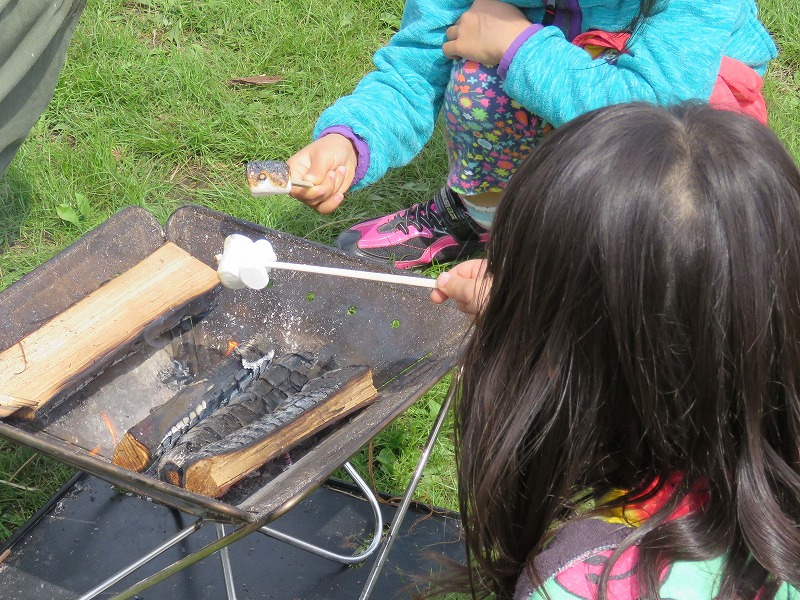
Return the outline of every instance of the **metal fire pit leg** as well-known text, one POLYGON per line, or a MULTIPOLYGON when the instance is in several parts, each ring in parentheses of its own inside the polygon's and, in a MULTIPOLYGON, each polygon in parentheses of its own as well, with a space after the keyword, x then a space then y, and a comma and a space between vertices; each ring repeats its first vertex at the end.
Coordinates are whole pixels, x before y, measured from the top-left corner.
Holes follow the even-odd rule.
POLYGON ((358 600, 367 600, 370 596, 386 560, 390 548, 396 537, 412 498, 429 458, 433 447, 437 439, 452 401, 456 387, 455 381, 450 387, 445 400, 441 407, 411 478, 404 495, 391 524, 385 540, 373 565, 361 594, 358 600))
MULTIPOLYGON (((236 600, 236 594, 234 585, 232 568, 227 545, 220 550, 220 557, 222 565, 224 579, 228 600, 236 600)), ((224 524, 220 523, 216 523, 215 526, 217 534, 217 539, 223 539, 225 536, 224 524)))
POLYGON ((89 600, 95 597, 145 564, 198 530, 202 524, 202 520, 198 520, 191 526, 183 530, 147 554, 106 580, 79 598, 78 600, 89 600))
MULTIPOLYGON (((340 555, 274 530, 263 525, 263 520, 250 523, 225 536, 223 524, 217 523, 217 541, 187 556, 114 596, 111 600, 126 600, 216 552, 220 552, 228 600, 236 600, 232 571, 227 551, 230 544, 256 531, 260 532, 323 557, 347 564, 362 562, 376 550, 381 541, 383 521, 378 502, 373 492, 348 461, 343 465, 349 474, 364 493, 372 508, 376 520, 373 538, 367 549, 360 554, 352 556, 340 555)), ((148 554, 88 592, 77 600, 90 600, 163 552, 197 530, 204 521, 200 519, 189 528, 184 530, 148 554)))
POLYGON ((111 598, 111 600, 126 600, 155 585, 205 558, 238 540, 258 530, 263 524, 265 519, 249 523, 199 550, 175 562, 111 598))
POLYGON ((350 462, 345 462, 343 466, 353 480, 365 496, 372 508, 375 519, 375 525, 372 539, 369 545, 362 553, 354 555, 345 555, 337 554, 266 526, 259 528, 261 533, 295 546, 314 554, 344 564, 356 564, 364 561, 376 550, 381 541, 383 528, 383 519, 379 504, 374 493, 359 475, 350 462))

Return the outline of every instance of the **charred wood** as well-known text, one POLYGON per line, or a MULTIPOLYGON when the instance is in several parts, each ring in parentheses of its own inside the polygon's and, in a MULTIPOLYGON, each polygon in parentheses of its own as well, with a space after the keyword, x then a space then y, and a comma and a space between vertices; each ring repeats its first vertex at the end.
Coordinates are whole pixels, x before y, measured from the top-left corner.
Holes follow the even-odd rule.
POLYGON ((90 293, 0 354, 0 418, 13 414, 15 418, 32 419, 79 389, 111 364, 135 350, 145 338, 157 335, 173 327, 181 317, 206 310, 213 299, 213 291, 219 288, 219 281, 215 271, 173 243, 167 242, 143 260, 90 293))
POLYGON ((204 418, 226 404, 240 393, 268 367, 274 352, 267 352, 258 347, 254 341, 240 346, 218 364, 209 375, 189 385, 128 430, 116 448, 112 459, 112 463, 134 471, 143 471, 162 453, 172 447, 182 434, 204 418))
POLYGON ((351 366, 330 371, 312 380, 299 392, 289 397, 270 414, 183 458, 181 464, 172 463, 162 471, 169 482, 211 497, 219 497, 232 485, 260 466, 316 433, 371 402, 377 393, 373 385, 371 368, 364 366, 351 366))
POLYGON ((170 476, 171 465, 181 464, 185 457, 251 423, 262 418, 293 394, 299 391, 308 382, 309 378, 328 370, 335 364, 329 352, 323 350, 318 357, 308 354, 295 353, 286 355, 276 360, 260 374, 247 390, 203 420, 183 435, 176 445, 162 456, 155 470, 164 481, 172 481, 176 478, 170 476))

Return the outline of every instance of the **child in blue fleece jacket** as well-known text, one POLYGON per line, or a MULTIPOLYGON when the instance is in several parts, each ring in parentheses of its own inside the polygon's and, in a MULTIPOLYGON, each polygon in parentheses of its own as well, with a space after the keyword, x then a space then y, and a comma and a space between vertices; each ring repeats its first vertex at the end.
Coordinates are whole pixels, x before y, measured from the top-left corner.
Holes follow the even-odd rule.
POLYGON ((465 258, 480 251, 488 238, 494 210, 509 179, 543 134, 585 112, 607 105, 636 100, 668 105, 692 99, 743 112, 765 121, 767 115, 760 87, 768 62, 777 55, 775 45, 758 19, 754 0, 721 0, 713 2, 682 0, 407 0, 400 30, 374 56, 375 67, 348 96, 342 97, 322 113, 314 129, 314 141, 288 160, 294 176, 317 184, 311 189, 294 188, 291 195, 327 215, 341 203, 347 191, 373 184, 391 168, 407 164, 425 145, 442 113, 450 167, 446 185, 431 198, 402 211, 360 223, 342 232, 335 244, 350 253, 406 269, 465 258))

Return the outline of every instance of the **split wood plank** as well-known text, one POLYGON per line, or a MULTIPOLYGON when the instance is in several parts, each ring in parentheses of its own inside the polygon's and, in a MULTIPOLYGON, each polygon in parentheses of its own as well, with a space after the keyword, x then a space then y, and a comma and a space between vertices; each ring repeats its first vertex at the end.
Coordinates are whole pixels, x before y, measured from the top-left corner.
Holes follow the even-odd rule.
POLYGON ((373 401, 377 393, 373 384, 371 368, 365 366, 352 366, 329 372, 312 381, 301 391, 291 397, 265 418, 246 426, 222 440, 204 448, 182 466, 184 482, 170 481, 175 484, 182 483, 186 489, 211 497, 219 497, 227 491, 229 487, 259 467, 321 430, 373 401))
POLYGON ((73 390, 107 365, 119 351, 128 348, 149 329, 181 312, 201 296, 220 284, 216 271, 171 242, 167 242, 139 263, 108 282, 0 354, 0 418, 15 413, 14 417, 31 418, 48 402, 61 392, 73 390))

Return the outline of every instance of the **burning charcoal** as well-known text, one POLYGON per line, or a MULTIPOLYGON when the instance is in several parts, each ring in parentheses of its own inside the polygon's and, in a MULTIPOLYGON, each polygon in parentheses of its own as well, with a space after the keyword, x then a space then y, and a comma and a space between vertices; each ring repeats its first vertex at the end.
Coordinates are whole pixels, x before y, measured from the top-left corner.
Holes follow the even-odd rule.
POLYGON ((162 453, 171 447, 184 432, 211 413, 228 403, 232 398, 244 390, 269 365, 274 352, 264 353, 252 342, 242 345, 215 367, 208 376, 186 387, 165 404, 157 408, 127 432, 115 449, 113 463, 134 471, 143 471, 162 453), (236 378, 243 364, 251 365, 250 376, 242 379, 236 378))
POLYGON ((264 413, 257 413, 241 403, 237 403, 229 406, 228 415, 240 423, 245 423, 254 420, 264 413))
POLYGON ((308 373, 328 370, 328 364, 320 366, 313 355, 299 354, 289 354, 273 362, 259 377, 246 392, 236 398, 227 405, 209 416, 184 435, 174 447, 161 458, 156 469, 159 475, 163 480, 174 483, 181 478, 175 474, 176 465, 180 464, 182 457, 237 430, 246 425, 263 417, 287 398, 301 389, 308 381, 308 373))
POLYGON ((172 371, 169 375, 173 380, 172 382, 166 381, 167 385, 171 383, 179 386, 187 383, 199 374, 201 370, 202 358, 207 359, 205 346, 201 349, 196 342, 194 324, 205 315, 199 315, 194 318, 188 317, 181 320, 179 324, 170 331, 171 337, 172 361, 172 371))
POLYGON ((274 368, 265 373, 264 378, 269 384, 275 387, 279 387, 287 381, 288 381, 292 371, 277 363, 274 368))
POLYGON ((302 376, 300 373, 294 372, 290 374, 289 379, 293 385, 301 387, 307 382, 307 378, 302 376))
POLYGON ((271 390, 270 392, 261 397, 262 402, 263 402, 266 409, 265 412, 270 412, 276 408, 285 398, 276 390, 271 390))
POLYGON ((168 474, 168 481, 182 484, 187 489, 212 497, 219 497, 232 485, 254 470, 322 429, 372 401, 377 392, 373 386, 371 368, 364 366, 352 366, 330 371, 312 380, 299 392, 288 398, 275 411, 194 453, 184 456, 181 465, 174 464, 168 474))

